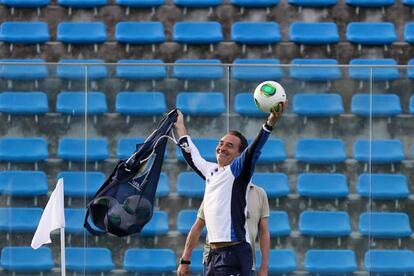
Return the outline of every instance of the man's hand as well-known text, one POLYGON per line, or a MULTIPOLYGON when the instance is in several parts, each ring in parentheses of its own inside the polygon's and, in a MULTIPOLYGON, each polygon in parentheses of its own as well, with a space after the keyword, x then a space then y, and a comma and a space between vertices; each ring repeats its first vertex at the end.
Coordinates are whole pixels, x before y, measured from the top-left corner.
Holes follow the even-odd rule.
POLYGON ((268 269, 266 267, 262 266, 261 266, 257 273, 257 276, 267 276, 268 274, 268 269))
POLYGON ((177 274, 178 276, 182 276, 189 275, 190 273, 190 265, 186 264, 180 264, 177 269, 177 274))
POLYGON ((187 131, 185 126, 184 123, 184 117, 181 111, 177 109, 178 117, 177 115, 177 120, 175 124, 175 128, 177 132, 178 138, 182 137, 183 136, 187 135, 187 131))
POLYGON ((279 103, 279 108, 277 113, 274 108, 272 108, 269 116, 266 123, 268 125, 273 127, 278 119, 281 117, 284 110, 287 106, 288 105, 288 101, 287 100, 283 103, 279 103))

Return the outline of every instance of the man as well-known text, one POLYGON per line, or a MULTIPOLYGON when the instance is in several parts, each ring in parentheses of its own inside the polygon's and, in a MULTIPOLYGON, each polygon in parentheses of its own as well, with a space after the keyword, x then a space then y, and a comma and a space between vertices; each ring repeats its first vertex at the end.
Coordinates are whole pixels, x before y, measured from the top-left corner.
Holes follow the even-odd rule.
MULTIPOLYGON (((255 261, 255 241, 257 236, 259 237, 260 251, 261 251, 262 259, 261 265, 257 273, 258 276, 266 276, 268 271, 268 262, 270 246, 270 236, 268 227, 269 207, 266 192, 261 188, 253 184, 249 184, 247 195, 248 208, 247 219, 248 230, 253 254, 253 260, 252 275, 256 268, 255 261)), ((202 202, 198 212, 197 218, 190 231, 187 238, 182 256, 183 259, 191 259, 192 251, 197 244, 205 224, 203 208, 203 204, 202 202)), ((179 264, 177 271, 177 275, 182 276, 189 275, 191 266, 188 264, 179 264)), ((206 238, 206 244, 204 249, 203 260, 206 269, 207 258, 210 247, 206 238)))
MULTIPOLYGON (((253 174, 256 162, 260 155, 263 146, 267 140, 274 125, 283 112, 284 104, 280 104, 279 112, 272 110, 254 141, 248 146, 246 138, 237 131, 231 131, 221 138, 216 148, 216 157, 217 163, 209 162, 202 158, 199 152, 187 134, 182 113, 179 113, 175 127, 179 138, 178 142, 187 163, 192 167, 194 171, 206 181, 204 200, 205 221, 211 248, 208 258, 206 275, 250 275, 253 263, 253 259, 246 221, 247 210, 246 206, 247 188, 253 174)), ((188 259, 181 259, 179 263, 189 263, 188 259)))

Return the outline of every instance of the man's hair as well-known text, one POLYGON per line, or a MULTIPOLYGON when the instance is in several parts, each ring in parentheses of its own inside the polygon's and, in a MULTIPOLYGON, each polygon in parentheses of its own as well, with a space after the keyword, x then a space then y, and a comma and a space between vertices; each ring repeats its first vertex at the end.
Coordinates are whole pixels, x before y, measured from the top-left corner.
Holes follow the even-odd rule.
POLYGON ((240 142, 239 152, 241 153, 242 152, 247 148, 248 144, 247 140, 244 136, 244 135, 240 133, 241 132, 234 130, 232 130, 227 133, 233 135, 239 138, 240 142))

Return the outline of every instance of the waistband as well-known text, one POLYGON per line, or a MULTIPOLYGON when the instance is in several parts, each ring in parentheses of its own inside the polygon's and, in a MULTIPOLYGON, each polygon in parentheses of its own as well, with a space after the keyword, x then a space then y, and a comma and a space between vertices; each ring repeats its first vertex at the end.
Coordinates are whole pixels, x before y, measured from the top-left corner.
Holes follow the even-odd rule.
POLYGON ((239 241, 235 241, 233 242, 223 242, 211 243, 210 246, 212 250, 216 251, 220 249, 227 248, 227 247, 239 245, 244 243, 246 242, 239 241))

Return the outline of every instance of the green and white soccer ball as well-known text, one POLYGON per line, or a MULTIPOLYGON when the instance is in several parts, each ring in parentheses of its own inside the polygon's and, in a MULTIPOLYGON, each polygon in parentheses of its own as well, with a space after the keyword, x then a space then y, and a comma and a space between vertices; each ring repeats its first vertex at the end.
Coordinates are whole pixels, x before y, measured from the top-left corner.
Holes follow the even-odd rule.
POLYGON ((272 81, 266 81, 259 84, 256 88, 254 92, 254 100, 256 105, 260 110, 264 112, 269 113, 272 108, 275 108, 275 111, 278 112, 280 107, 279 103, 284 103, 286 100, 286 96, 285 89, 278 82, 272 81))

